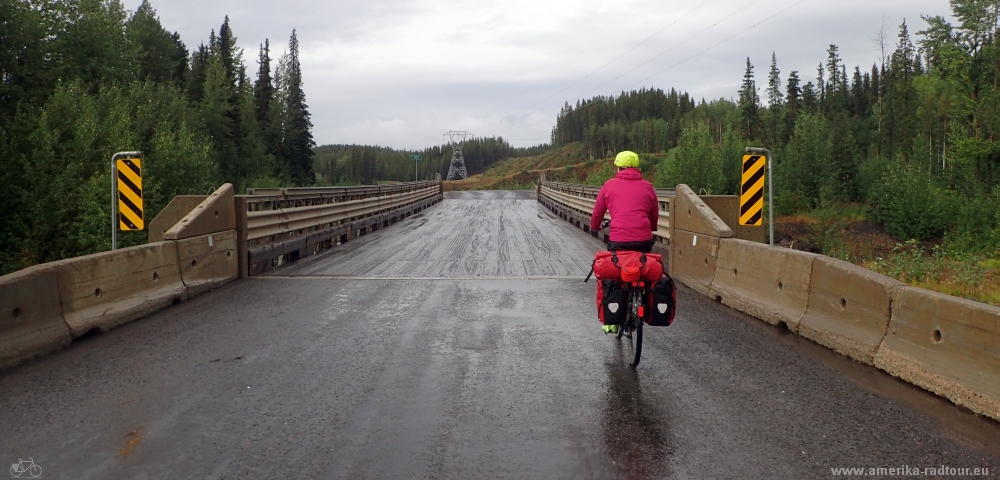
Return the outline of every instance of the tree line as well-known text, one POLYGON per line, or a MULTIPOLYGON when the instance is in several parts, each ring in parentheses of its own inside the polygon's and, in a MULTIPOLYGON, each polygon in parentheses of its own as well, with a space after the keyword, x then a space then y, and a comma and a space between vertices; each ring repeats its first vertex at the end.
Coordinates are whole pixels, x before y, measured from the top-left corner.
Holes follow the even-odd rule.
MULTIPOLYGON (((412 181, 416 178, 423 180, 432 180, 437 172, 446 180, 453 152, 451 145, 440 145, 418 150, 397 150, 386 147, 362 145, 325 145, 316 148, 315 169, 322 182, 331 185, 347 185, 370 184, 380 181, 412 181), (418 162, 413 161, 411 155, 422 155, 422 160, 418 162)), ((548 145, 529 147, 514 147, 501 137, 476 138, 465 140, 462 151, 468 175, 474 175, 483 172, 492 164, 506 158, 538 155, 548 150, 548 145)))
POLYGON ((624 92, 617 96, 599 96, 585 102, 579 101, 572 107, 568 102, 562 107, 552 132, 552 145, 559 147, 574 142, 583 142, 593 158, 603 158, 621 150, 632 149, 647 152, 665 151, 676 146, 681 130, 681 120, 697 106, 688 93, 680 93, 673 89, 668 92, 658 89, 643 89, 638 91, 624 92))
MULTIPOLYGON (((133 12, 127 11, 119 0, 0 0, 0 183, 0 200, 5 212, 0 218, 0 274, 34 264, 106 250, 110 247, 110 155, 119 150, 142 150, 143 193, 147 223, 177 194, 205 194, 227 181, 241 189, 251 186, 305 185, 314 183, 311 122, 303 91, 298 39, 293 30, 286 50, 273 62, 269 42, 262 44, 255 65, 248 66, 228 19, 191 53, 178 34, 163 28, 151 4, 145 1, 133 12)), ((145 231, 120 235, 123 246, 145 242, 145 231)))
POLYGON ((552 135, 554 144, 583 140, 598 158, 626 148, 646 152, 670 152, 656 168, 656 184, 665 187, 683 183, 718 194, 736 194, 739 188, 741 159, 745 145, 768 147, 775 153, 776 208, 779 214, 821 209, 843 202, 863 203, 870 219, 881 223, 898 238, 923 240, 943 237, 957 247, 993 252, 1000 248, 1000 94, 1000 38, 998 34, 998 3, 973 0, 951 0, 954 25, 941 16, 922 16, 923 27, 913 39, 905 19, 894 36, 883 28, 878 34, 879 59, 869 68, 846 68, 836 45, 830 45, 811 79, 796 70, 782 78, 776 55, 772 54, 763 89, 758 87, 754 67, 749 57, 737 98, 693 103, 687 95, 648 90, 624 93, 614 98, 599 97, 562 110, 552 135))

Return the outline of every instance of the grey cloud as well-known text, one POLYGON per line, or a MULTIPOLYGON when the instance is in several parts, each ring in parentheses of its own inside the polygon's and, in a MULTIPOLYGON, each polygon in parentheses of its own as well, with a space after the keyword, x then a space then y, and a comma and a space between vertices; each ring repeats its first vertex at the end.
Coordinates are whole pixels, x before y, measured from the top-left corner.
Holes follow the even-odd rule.
MULTIPOLYGON (((763 89, 772 51, 776 53, 783 78, 796 69, 805 80, 814 78, 817 64, 825 61, 827 45, 836 43, 849 70, 858 65, 867 71, 879 54, 871 39, 886 16, 890 45, 896 42, 897 27, 905 16, 913 34, 924 27, 919 14, 946 15, 949 11, 947 0, 807 1, 729 41, 665 71, 673 65, 780 10, 797 0, 762 1, 625 76, 621 73, 652 58, 746 4, 749 0, 712 0, 680 22, 671 22, 702 1, 559 1, 501 7, 485 2, 386 1, 284 2, 257 0, 235 2, 153 1, 167 29, 179 31, 189 48, 206 39, 227 13, 250 66, 255 62, 257 45, 270 37, 274 57, 284 48, 292 28, 299 30, 307 99, 312 112, 316 138, 319 143, 373 143, 403 148, 416 148, 441 143, 440 132, 459 127, 481 135, 502 134, 520 146, 546 141, 561 105, 597 95, 614 95, 629 87, 678 88, 699 98, 735 97, 748 56, 755 66, 758 83, 763 89), (664 27, 665 31, 585 79, 590 73, 664 27), (538 18, 538 8, 552 16, 538 18)), ((127 8, 136 8, 139 0, 128 0, 127 8)))

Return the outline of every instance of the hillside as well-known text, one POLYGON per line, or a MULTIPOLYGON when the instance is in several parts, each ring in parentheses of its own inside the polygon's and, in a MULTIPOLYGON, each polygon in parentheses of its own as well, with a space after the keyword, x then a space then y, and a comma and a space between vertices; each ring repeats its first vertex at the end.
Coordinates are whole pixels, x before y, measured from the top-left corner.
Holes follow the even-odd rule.
MULTIPOLYGON (((444 183, 445 190, 532 189, 541 173, 545 173, 548 180, 582 184, 601 185, 614 174, 611 158, 592 159, 584 142, 572 142, 539 155, 522 157, 508 158, 494 164, 481 174, 471 176, 467 179, 448 182, 444 183)), ((640 154, 643 160, 642 170, 647 178, 653 181, 659 164, 665 159, 666 154, 640 154)))

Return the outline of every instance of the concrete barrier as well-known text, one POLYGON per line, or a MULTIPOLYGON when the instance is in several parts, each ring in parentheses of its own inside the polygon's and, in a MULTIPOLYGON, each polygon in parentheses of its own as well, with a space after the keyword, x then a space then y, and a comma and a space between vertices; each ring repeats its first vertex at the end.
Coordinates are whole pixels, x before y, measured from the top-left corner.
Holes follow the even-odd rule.
POLYGON ((891 374, 946 398, 977 413, 1000 420, 1000 308, 927 290, 906 286, 894 288, 892 314, 887 333, 875 357, 875 366, 891 374))
POLYGON ((237 278, 239 274, 237 239, 237 234, 234 230, 224 232, 179 240, 176 241, 181 277, 183 283, 187 289, 187 296, 192 297, 219 287, 237 278))
POLYGON ((737 239, 721 239, 716 270, 712 285, 713 294, 726 305, 774 325, 784 324, 791 330, 797 332, 808 301, 813 262, 818 255, 737 239))
POLYGON ((748 240, 760 243, 767 243, 766 234, 766 224, 761 226, 745 226, 739 224, 740 201, 740 197, 735 195, 702 195, 698 197, 728 226, 733 230, 733 238, 748 240))
POLYGON ((94 329, 105 331, 144 316, 186 298, 186 290, 181 278, 176 245, 172 242, 159 242, 138 246, 59 261, 46 264, 57 271, 63 315, 72 335, 78 337, 94 329))
POLYGON ((236 229, 236 218, 234 192, 233 185, 227 183, 215 191, 162 235, 165 240, 178 240, 236 229))
POLYGON ((682 230, 701 235, 708 235, 721 238, 730 238, 734 236, 733 230, 692 190, 686 185, 682 184, 677 186, 673 204, 671 206, 671 212, 670 221, 672 230, 682 230))
POLYGON ((733 237, 733 232, 705 202, 694 193, 687 185, 682 184, 677 186, 674 199, 670 204, 670 241, 669 274, 685 285, 707 296, 713 296, 711 285, 714 277, 721 238, 733 237))
POLYGON ((147 243, 154 243, 164 240, 163 235, 209 196, 203 195, 178 195, 172 199, 164 209, 147 225, 148 231, 148 239, 147 243))
POLYGON ((799 334, 860 362, 871 365, 887 330, 891 314, 892 292, 895 287, 903 286, 903 283, 852 264, 825 256, 817 256, 813 262, 807 308, 799 327, 799 334))
POLYGON ((34 357, 64 347, 71 342, 72 337, 62 315, 59 296, 58 279, 55 271, 46 265, 32 267, 0 277, 0 369, 12 366, 34 357))
POLYGON ((669 274, 674 278, 689 287, 707 296, 713 296, 711 285, 716 274, 716 268, 720 245, 720 238, 711 236, 702 235, 674 229, 670 247, 669 274))

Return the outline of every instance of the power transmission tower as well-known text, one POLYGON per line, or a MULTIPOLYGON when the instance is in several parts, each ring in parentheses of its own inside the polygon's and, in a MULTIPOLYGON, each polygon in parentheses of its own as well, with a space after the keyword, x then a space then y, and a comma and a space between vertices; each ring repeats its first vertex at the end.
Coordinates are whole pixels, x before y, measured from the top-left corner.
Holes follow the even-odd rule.
POLYGON ((446 180, 453 180, 456 176, 466 180, 468 176, 462 152, 462 147, 466 139, 474 136, 470 132, 464 131, 448 131, 443 135, 449 138, 449 143, 453 149, 453 154, 451 160, 449 169, 446 180))

